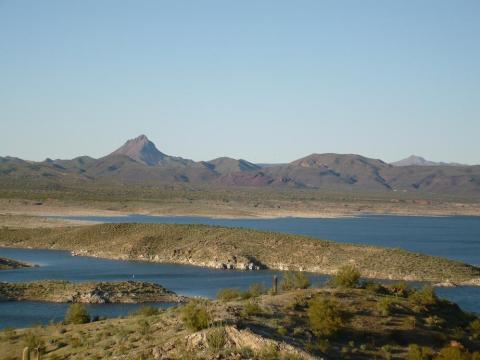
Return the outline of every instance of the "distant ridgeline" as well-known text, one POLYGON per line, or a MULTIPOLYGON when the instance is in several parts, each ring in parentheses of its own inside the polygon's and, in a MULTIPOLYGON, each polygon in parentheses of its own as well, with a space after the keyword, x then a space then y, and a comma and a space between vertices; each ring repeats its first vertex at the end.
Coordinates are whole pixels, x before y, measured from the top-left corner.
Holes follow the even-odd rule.
POLYGON ((11 157, 0 157, 0 185, 7 188, 36 187, 61 190, 66 186, 108 186, 114 184, 124 184, 144 186, 157 186, 161 185, 218 188, 241 187, 315 189, 333 192, 348 190, 363 193, 401 194, 409 192, 425 194, 438 194, 480 199, 480 166, 469 166, 458 164, 435 163, 414 156, 390 165, 380 160, 351 154, 313 154, 286 164, 254 164, 245 160, 223 157, 208 161, 198 162, 162 153, 145 135, 127 141, 124 145, 107 156, 97 159, 86 156, 77 157, 71 160, 54 160, 48 159, 42 162, 33 162, 11 157))

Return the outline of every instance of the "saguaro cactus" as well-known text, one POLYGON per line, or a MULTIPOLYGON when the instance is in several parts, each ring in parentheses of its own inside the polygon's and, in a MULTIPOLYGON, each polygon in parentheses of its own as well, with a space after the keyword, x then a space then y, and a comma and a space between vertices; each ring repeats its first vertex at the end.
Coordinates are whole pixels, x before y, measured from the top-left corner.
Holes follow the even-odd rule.
POLYGON ((30 351, 29 347, 25 347, 23 350, 22 356, 22 360, 30 360, 30 351))
POLYGON ((42 354, 41 350, 37 349, 35 355, 34 360, 41 360, 41 354, 42 354))

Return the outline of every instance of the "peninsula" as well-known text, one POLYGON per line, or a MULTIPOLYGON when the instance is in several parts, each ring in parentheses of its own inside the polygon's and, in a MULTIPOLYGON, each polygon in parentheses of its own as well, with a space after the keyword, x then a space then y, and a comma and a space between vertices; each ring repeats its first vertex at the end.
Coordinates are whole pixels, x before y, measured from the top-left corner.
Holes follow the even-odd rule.
POLYGON ((333 274, 343 265, 350 264, 359 269, 365 278, 390 279, 466 285, 480 285, 480 268, 452 260, 397 249, 340 243, 303 236, 246 229, 199 225, 157 224, 100 224, 86 226, 28 229, 0 228, 0 246, 20 248, 37 248, 67 250, 77 255, 126 260, 139 260, 163 263, 187 264, 214 268, 252 270, 260 269, 295 270, 326 274, 333 274))

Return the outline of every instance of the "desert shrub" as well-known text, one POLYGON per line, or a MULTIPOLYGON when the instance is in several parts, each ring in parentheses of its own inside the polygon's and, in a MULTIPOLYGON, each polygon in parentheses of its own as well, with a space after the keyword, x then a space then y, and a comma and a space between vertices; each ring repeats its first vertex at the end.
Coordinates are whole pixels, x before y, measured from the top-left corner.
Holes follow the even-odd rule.
POLYGON ((425 319, 425 323, 428 327, 435 328, 441 327, 441 326, 444 322, 445 321, 436 315, 432 315, 434 316, 429 316, 425 319))
POLYGON ((309 306, 307 311, 309 320, 310 328, 314 334, 320 337, 329 337, 337 333, 345 325, 346 319, 346 315, 338 303, 334 300, 327 299, 322 297, 317 297, 309 303, 309 306))
POLYGON ((408 346, 408 350, 407 359, 410 360, 428 360, 432 358, 433 352, 430 348, 426 347, 421 347, 416 344, 412 344, 408 346))
POLYGON ((159 313, 159 309, 152 306, 145 305, 141 305, 133 314, 133 315, 142 316, 149 316, 158 315, 159 313))
POLYGON ((292 271, 284 274, 280 285, 281 285, 282 290, 286 291, 290 290, 299 289, 304 289, 308 288, 311 284, 309 278, 302 272, 296 271, 292 271))
POLYGON ((86 308, 83 304, 76 303, 71 305, 70 306, 65 316, 65 322, 68 324, 84 324, 90 322, 90 317, 86 308))
POLYGON ((226 335, 225 328, 223 327, 217 327, 209 330, 206 336, 206 339, 209 349, 216 351, 223 349, 226 344, 226 335))
POLYGON ((411 289, 408 284, 404 281, 401 281, 390 285, 389 288, 392 294, 396 296, 402 297, 406 297, 411 293, 411 289))
POLYGON ((142 319, 138 321, 139 330, 140 334, 145 335, 149 332, 150 328, 150 324, 147 320, 143 319, 142 319))
POLYGON ((10 327, 6 327, 2 332, 1 337, 2 339, 7 341, 9 340, 13 340, 16 336, 16 332, 14 328, 10 327))
POLYGON ((286 336, 288 332, 287 328, 283 327, 285 326, 279 325, 276 330, 279 335, 282 336, 286 336))
POLYGON ((463 349, 459 347, 448 346, 441 349, 437 356, 433 359, 438 360, 470 360, 471 357, 469 353, 463 349))
POLYGON ((430 286, 426 286, 421 289, 415 291, 410 294, 409 299, 415 304, 421 306, 429 306, 434 305, 437 303, 438 299, 433 288, 430 286))
POLYGON ((469 327, 472 339, 480 339, 480 319, 475 319, 470 323, 469 327))
POLYGON ((319 339, 318 344, 318 348, 322 353, 326 353, 330 347, 330 343, 328 339, 319 339))
POLYGON ((387 344, 383 346, 382 346, 380 350, 381 350, 382 357, 386 360, 390 360, 392 357, 392 349, 391 345, 387 344))
POLYGON ((186 326, 190 329, 194 331, 198 331, 204 329, 208 327, 211 321, 211 316, 206 303, 203 301, 197 300, 193 300, 181 308, 181 316, 182 320, 186 326))
POLYGON ((248 297, 257 297, 261 295, 266 293, 266 289, 264 285, 259 283, 252 283, 246 293, 250 296, 248 297))
POLYGON ((34 349, 38 351, 38 352, 42 352, 44 350, 45 346, 45 341, 37 335, 31 331, 29 329, 23 336, 23 344, 25 347, 29 347, 30 349, 34 349))
POLYGON ((220 289, 217 293, 217 299, 225 301, 228 301, 241 298, 242 297, 242 293, 239 289, 235 288, 226 288, 224 289, 220 289))
POLYGON ((338 269, 337 273, 332 277, 331 282, 333 286, 347 288, 353 288, 357 286, 361 275, 359 271, 355 267, 351 265, 344 265, 338 269))
POLYGON ((254 316, 262 314, 263 310, 262 309, 257 302, 253 301, 250 301, 246 303, 242 311, 242 315, 245 316, 254 316))
POLYGON ((380 299, 377 304, 377 308, 380 313, 382 316, 386 316, 390 315, 392 311, 394 306, 394 300, 388 297, 384 297, 380 299))
POLYGON ((280 360, 280 354, 277 348, 272 344, 273 345, 265 346, 261 349, 257 355, 259 360, 280 360))
POLYGON ((241 359, 250 359, 254 358, 254 352, 250 347, 246 347, 244 346, 237 350, 238 354, 239 354, 241 359))
POLYGON ((363 281, 361 285, 364 289, 373 294, 383 294, 387 293, 387 292, 384 286, 378 283, 370 281, 363 281))

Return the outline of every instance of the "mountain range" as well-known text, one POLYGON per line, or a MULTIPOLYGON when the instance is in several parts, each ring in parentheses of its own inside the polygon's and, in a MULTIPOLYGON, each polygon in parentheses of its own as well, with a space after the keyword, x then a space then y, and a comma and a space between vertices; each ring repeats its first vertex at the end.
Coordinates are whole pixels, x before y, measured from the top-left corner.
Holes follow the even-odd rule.
POLYGON ((208 161, 196 161, 168 155, 160 151, 144 134, 128 141, 122 146, 108 155, 97 159, 85 155, 69 160, 57 160, 47 159, 41 162, 34 162, 12 157, 0 157, 0 187, 14 184, 48 184, 52 186, 59 183, 85 183, 153 185, 162 185, 185 184, 191 186, 233 187, 261 187, 318 189, 328 191, 354 191, 419 192, 474 196, 480 196, 480 166, 456 165, 433 163, 418 157, 412 157, 396 163, 389 164, 381 160, 353 154, 312 154, 287 164, 255 164, 245 160, 222 157, 208 161))

